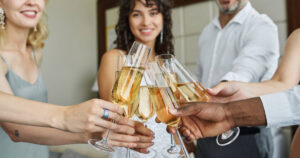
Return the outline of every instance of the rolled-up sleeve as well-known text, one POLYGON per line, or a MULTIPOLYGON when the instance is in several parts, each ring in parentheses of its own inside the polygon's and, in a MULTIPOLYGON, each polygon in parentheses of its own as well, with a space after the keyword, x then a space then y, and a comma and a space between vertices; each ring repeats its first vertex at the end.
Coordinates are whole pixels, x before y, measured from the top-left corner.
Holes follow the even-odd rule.
POLYGON ((300 86, 298 86, 286 91, 263 96, 260 97, 262 101, 264 108, 266 116, 267 122, 267 127, 280 127, 294 125, 300 125, 300 86))
POLYGON ((255 82, 259 81, 264 78, 265 75, 268 75, 268 78, 272 77, 272 76, 276 69, 279 56, 279 46, 277 28, 274 24, 270 22, 262 21, 254 27, 244 36, 245 40, 242 40, 241 47, 239 54, 232 64, 232 69, 221 78, 220 81, 225 80, 234 81, 255 82))

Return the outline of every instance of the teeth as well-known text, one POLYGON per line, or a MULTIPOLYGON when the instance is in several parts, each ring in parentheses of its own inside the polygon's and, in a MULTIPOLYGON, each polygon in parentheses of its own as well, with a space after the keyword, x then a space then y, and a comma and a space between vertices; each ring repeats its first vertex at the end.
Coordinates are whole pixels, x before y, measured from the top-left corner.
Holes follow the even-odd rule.
POLYGON ((153 30, 150 29, 146 29, 142 30, 142 32, 149 32, 153 30))
POLYGON ((22 12, 28 15, 35 15, 37 13, 30 11, 26 12, 22 12))

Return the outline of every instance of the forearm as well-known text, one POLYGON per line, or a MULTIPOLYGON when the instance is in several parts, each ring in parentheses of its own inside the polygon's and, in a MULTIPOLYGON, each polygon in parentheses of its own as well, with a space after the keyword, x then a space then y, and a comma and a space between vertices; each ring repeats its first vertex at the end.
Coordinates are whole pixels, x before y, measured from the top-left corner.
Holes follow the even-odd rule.
POLYGON ((33 101, 21 98, 1 92, 0 93, 0 119, 1 121, 5 121, 30 125, 42 126, 55 127, 53 128, 65 129, 64 124, 63 126, 64 116, 64 110, 67 107, 53 105, 45 103, 33 101))
POLYGON ((252 98, 250 99, 233 102, 227 103, 225 107, 226 114, 228 119, 233 122, 234 126, 255 126, 266 125, 267 123, 264 108, 260 98, 252 98))
POLYGON ((290 85, 278 80, 274 80, 276 79, 272 80, 269 80, 258 83, 247 83, 249 88, 247 91, 251 91, 250 92, 255 95, 252 97, 257 97, 262 96, 268 94, 275 93, 281 91, 287 90, 293 87, 295 85, 290 85))
POLYGON ((74 133, 63 131, 56 129, 44 127, 38 127, 34 126, 22 125, 10 123, 2 123, 2 127, 14 142, 27 142, 36 144, 49 145, 57 145, 70 144, 74 144, 87 143, 88 138, 85 134, 81 133, 74 133))

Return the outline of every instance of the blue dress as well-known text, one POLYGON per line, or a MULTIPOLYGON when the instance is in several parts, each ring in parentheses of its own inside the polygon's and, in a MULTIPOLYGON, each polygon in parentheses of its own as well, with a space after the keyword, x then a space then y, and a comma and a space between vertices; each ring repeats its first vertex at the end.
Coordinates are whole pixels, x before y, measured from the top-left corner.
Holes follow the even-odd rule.
MULTIPOLYGON (((19 142, 17 143, 13 142, 10 138, 2 128, 0 128, 0 157, 3 158, 48 158, 49 154, 48 147, 43 145, 35 145, 37 144, 19 142)), ((0 55, 1 58, 6 65, 7 67, 7 72, 6 77, 11 89, 12 89, 14 95, 20 97, 32 100, 43 102, 47 102, 47 90, 41 75, 41 74, 40 70, 39 73, 37 81, 33 84, 30 83, 23 79, 12 71, 4 58, 0 55)), ((35 61, 35 63, 37 63, 35 51, 33 49, 33 54, 35 61)))

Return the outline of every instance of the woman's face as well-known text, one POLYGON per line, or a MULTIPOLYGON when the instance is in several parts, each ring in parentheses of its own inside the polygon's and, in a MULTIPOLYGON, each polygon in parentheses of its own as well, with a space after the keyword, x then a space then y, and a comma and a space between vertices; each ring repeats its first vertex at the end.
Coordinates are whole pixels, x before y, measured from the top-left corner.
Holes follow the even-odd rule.
POLYGON ((45 4, 45 0, 0 0, 0 7, 4 9, 6 18, 6 24, 7 26, 12 25, 23 28, 32 28, 37 25, 41 18, 44 10, 45 4))
POLYGON ((145 0, 140 1, 136 0, 135 6, 132 13, 129 16, 129 22, 131 31, 133 34, 136 40, 140 42, 145 44, 155 42, 156 38, 160 33, 162 29, 163 23, 163 17, 162 13, 158 12, 158 9, 156 5, 154 5, 150 7, 149 8, 145 6, 145 0))

